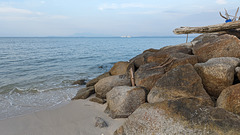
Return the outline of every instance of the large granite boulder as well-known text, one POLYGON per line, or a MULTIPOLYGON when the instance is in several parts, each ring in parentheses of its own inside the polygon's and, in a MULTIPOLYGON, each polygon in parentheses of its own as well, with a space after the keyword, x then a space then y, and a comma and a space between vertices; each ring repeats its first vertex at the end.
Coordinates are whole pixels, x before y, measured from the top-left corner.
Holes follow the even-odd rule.
POLYGON ((188 54, 192 54, 192 44, 190 43, 183 43, 183 44, 168 46, 162 48, 158 51, 156 52, 161 53, 169 53, 167 54, 176 53, 181 53, 188 54))
POLYGON ((158 51, 152 54, 153 55, 148 55, 147 59, 146 57, 146 62, 149 63, 153 62, 163 64, 169 59, 176 58, 182 58, 192 54, 192 50, 191 45, 187 44, 180 44, 182 45, 171 46, 167 46, 162 48, 158 51), (186 55, 183 56, 183 54, 184 54, 186 55), (180 55, 181 53, 182 55, 180 55))
POLYGON ((94 102, 101 104, 105 104, 106 102, 106 100, 101 98, 94 97, 88 100, 94 102))
POLYGON ((166 72, 171 70, 172 69, 178 67, 176 66, 184 65, 190 63, 188 64, 195 65, 197 62, 198 64, 198 57, 194 55, 192 55, 181 53, 174 53, 169 55, 169 59, 173 60, 170 62, 168 63, 170 64, 165 64, 165 70, 166 72))
POLYGON ((144 87, 148 90, 152 89, 152 88, 155 84, 157 80, 163 76, 165 72, 163 67, 158 67, 158 64, 154 63, 147 63, 149 64, 141 65, 139 68, 135 73, 135 80, 136 86, 140 86, 144 87))
POLYGON ((130 60, 130 63, 134 63, 137 69, 138 68, 142 65, 146 64, 147 63, 155 62, 158 63, 162 63, 168 59, 169 55, 169 54, 176 53, 192 54, 192 45, 188 43, 184 43, 186 44, 182 44, 173 46, 167 46, 160 49, 159 50, 155 49, 150 49, 146 50, 141 54, 135 57, 130 60))
POLYGON ((150 56, 155 54, 155 52, 149 51, 144 51, 144 53, 138 55, 131 59, 130 60, 130 64, 131 62, 130 66, 134 65, 137 69, 138 68, 142 65, 146 64, 147 62, 147 58, 150 56))
POLYGON ((144 51, 143 52, 143 53, 148 52, 158 52, 160 50, 158 49, 151 48, 149 49, 148 49, 144 51))
POLYGON ((109 72, 110 72, 111 75, 121 75, 126 73, 127 71, 128 65, 129 67, 129 62, 125 62, 122 61, 115 63, 113 67, 111 68, 109 72))
POLYGON ((216 108, 208 106, 203 106, 199 104, 199 100, 194 98, 184 98, 182 99, 174 100, 170 100, 151 104, 149 103, 142 104, 133 114, 129 116, 125 123, 117 130, 115 131, 114 135, 134 135, 132 134, 141 135, 172 135, 176 134, 185 135, 240 135, 240 117, 221 108, 216 108))
POLYGON ((140 87, 121 86, 116 86, 118 87, 114 87, 111 91, 107 93, 106 98, 107 96, 107 107, 105 111, 106 112, 108 113, 110 117, 115 118, 125 118, 129 116, 131 114, 142 104, 146 102, 146 97, 147 93, 145 89, 140 87))
POLYGON ((236 84, 236 85, 231 86, 223 90, 219 97, 218 96, 217 103, 217 107, 222 108, 226 110, 234 113, 240 115, 240 84, 236 84))
POLYGON ((75 96, 75 97, 72 98, 72 100, 82 99, 86 99, 87 98, 93 94, 95 93, 95 91, 94 86, 88 86, 90 87, 83 88, 79 90, 75 96))
POLYGON ((154 86, 149 93, 147 98, 149 103, 152 103, 161 102, 165 100, 172 100, 182 98, 184 97, 189 98, 193 97, 198 98, 201 103, 205 105, 208 105, 213 106, 213 103, 209 95, 208 95, 203 87, 201 78, 200 77, 194 69, 194 67, 190 64, 185 64, 187 65, 178 66, 177 68, 173 69, 168 72, 157 81, 154 86))
POLYGON ((116 76, 112 76, 106 77, 100 80, 94 85, 96 94, 96 97, 101 98, 106 98, 106 93, 110 91, 113 87, 118 86, 130 86, 131 84, 130 79, 125 75, 114 75, 116 76))
MULTIPOLYGON (((232 35, 225 34, 223 35, 213 35, 210 37, 203 36, 202 41, 199 37, 199 42, 196 43, 193 47, 193 54, 198 56, 199 60, 199 62, 205 62, 210 59, 212 58, 221 57, 235 57, 240 58, 240 41, 237 37, 232 35)), ((197 41, 196 39, 195 41, 197 41)))
POLYGON ((221 34, 213 33, 204 33, 206 34, 202 34, 192 40, 193 43, 194 41, 194 45, 197 44, 203 44, 209 42, 218 38, 221 34))
POLYGON ((240 59, 232 57, 221 57, 219 58, 213 58, 204 63, 198 63, 194 66, 196 70, 201 77, 202 78, 204 87, 208 93, 212 96, 216 98, 219 96, 223 89, 224 89, 232 85, 234 80, 235 68, 240 62, 240 59))
POLYGON ((107 73, 104 73, 93 79, 88 82, 87 81, 86 87, 93 86, 100 80, 106 77, 107 77, 111 76, 109 72, 105 72, 107 73))

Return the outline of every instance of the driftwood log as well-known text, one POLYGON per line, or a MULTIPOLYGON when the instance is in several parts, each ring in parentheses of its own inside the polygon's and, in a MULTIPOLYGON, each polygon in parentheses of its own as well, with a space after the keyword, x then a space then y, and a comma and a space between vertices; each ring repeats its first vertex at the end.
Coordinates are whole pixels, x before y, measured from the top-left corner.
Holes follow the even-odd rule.
POLYGON ((226 31, 234 29, 240 28, 240 21, 233 21, 235 22, 224 23, 222 24, 212 25, 200 27, 184 27, 176 28, 173 32, 176 34, 186 34, 201 33, 208 33, 219 32, 226 31))

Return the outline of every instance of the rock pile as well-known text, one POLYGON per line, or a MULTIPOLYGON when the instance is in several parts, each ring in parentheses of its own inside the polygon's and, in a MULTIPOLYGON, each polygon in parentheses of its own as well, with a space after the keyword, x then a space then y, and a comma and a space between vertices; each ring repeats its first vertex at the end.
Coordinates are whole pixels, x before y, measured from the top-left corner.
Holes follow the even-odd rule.
POLYGON ((88 82, 85 89, 79 91, 75 99, 84 98, 95 92, 98 99, 106 100, 107 106, 105 111, 112 118, 128 118, 124 124, 113 134, 117 135, 140 134, 208 134, 240 135, 240 59, 240 41, 236 36, 227 34, 203 34, 196 38, 190 43, 173 46, 169 46, 159 49, 148 49, 141 54, 133 58, 128 62, 117 62, 110 71, 88 82), (131 86, 129 70, 130 68, 134 69, 134 77, 136 86, 131 86))

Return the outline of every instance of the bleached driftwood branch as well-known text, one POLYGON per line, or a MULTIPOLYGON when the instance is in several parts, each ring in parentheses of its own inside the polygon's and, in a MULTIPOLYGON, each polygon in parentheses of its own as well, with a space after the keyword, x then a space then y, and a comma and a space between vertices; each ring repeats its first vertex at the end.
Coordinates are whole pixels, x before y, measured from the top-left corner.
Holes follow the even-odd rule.
POLYGON ((184 27, 176 28, 173 32, 176 34, 186 34, 201 33, 211 33, 215 32, 228 31, 228 30, 240 28, 240 21, 233 21, 235 22, 224 23, 222 24, 212 25, 200 27, 184 27))

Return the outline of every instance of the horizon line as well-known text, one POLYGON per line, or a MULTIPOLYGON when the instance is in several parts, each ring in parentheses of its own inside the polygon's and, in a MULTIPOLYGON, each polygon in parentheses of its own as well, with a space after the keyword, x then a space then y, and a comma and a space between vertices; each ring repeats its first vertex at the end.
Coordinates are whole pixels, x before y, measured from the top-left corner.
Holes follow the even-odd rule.
MULTIPOLYGON (((178 38, 184 38, 188 37, 185 35, 173 35, 169 36, 133 36, 129 37, 113 36, 0 36, 0 38, 173 38, 171 37, 178 38)), ((197 35, 193 36, 188 36, 190 38, 193 38, 197 36, 197 35)))

